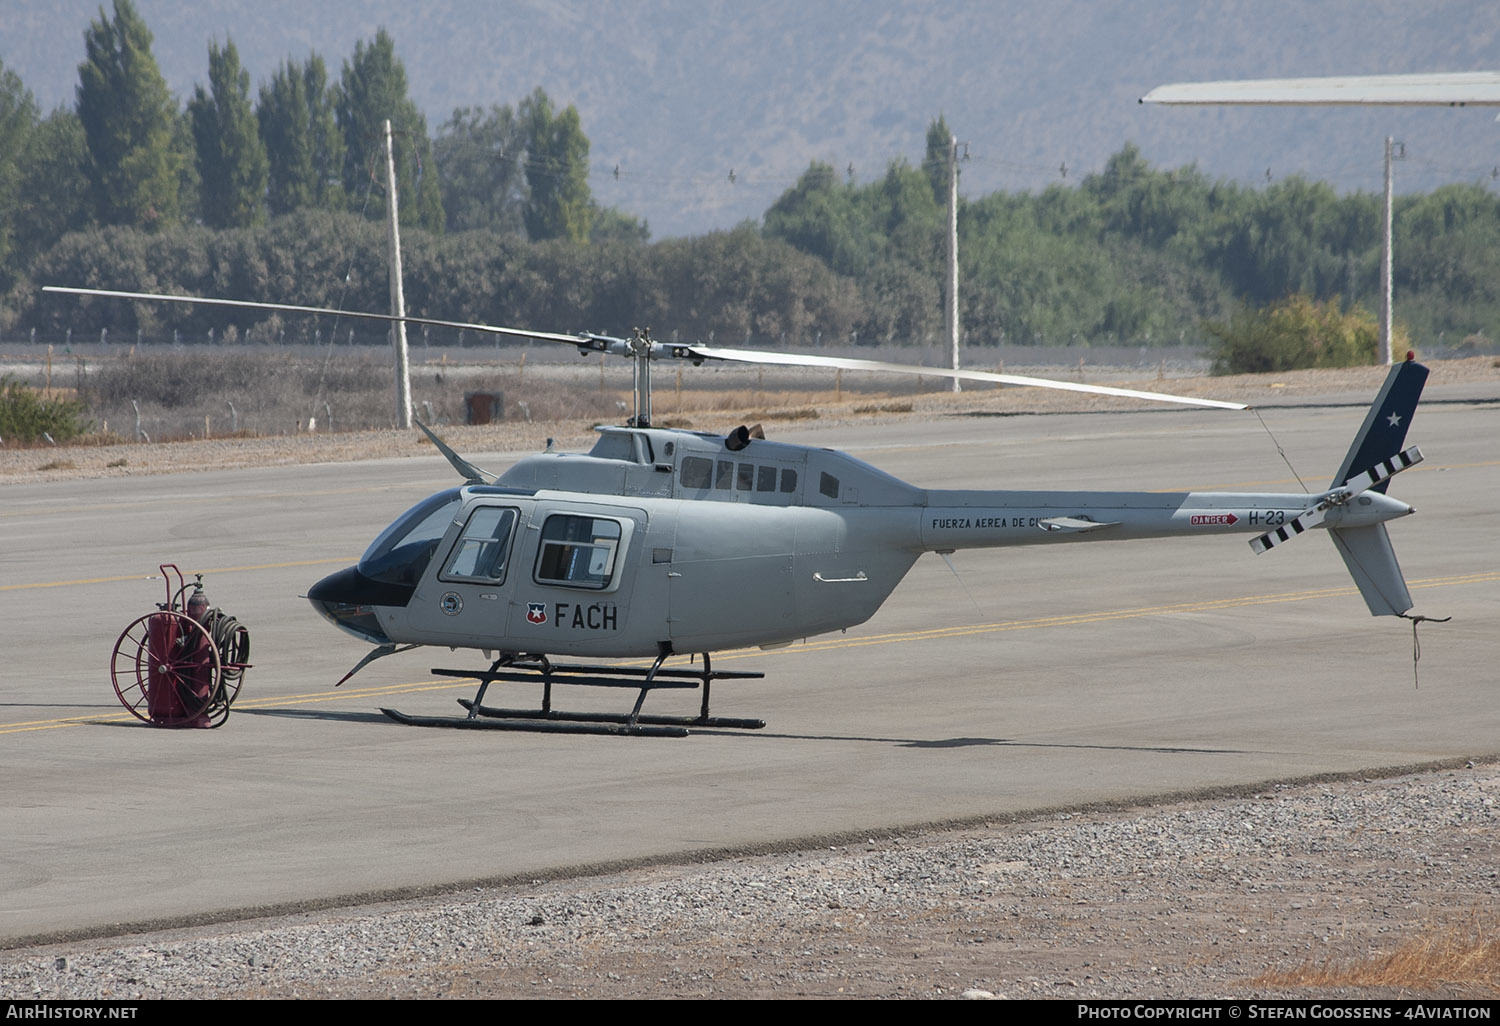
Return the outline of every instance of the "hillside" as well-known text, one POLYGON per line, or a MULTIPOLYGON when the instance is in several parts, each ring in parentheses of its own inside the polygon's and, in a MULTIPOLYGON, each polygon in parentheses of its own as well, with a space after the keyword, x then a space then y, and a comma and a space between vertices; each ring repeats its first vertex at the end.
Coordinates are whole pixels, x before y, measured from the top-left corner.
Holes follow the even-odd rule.
MULTIPOLYGON (((1178 0, 1100 5, 1076 1, 910 5, 891 0, 773 0, 754 6, 711 0, 659 0, 625 5, 588 0, 508 3, 462 0, 415 5, 388 0, 334 0, 330 3, 136 0, 156 38, 155 55, 180 100, 205 78, 208 41, 232 36, 257 84, 283 59, 316 50, 335 68, 381 25, 391 32, 431 131, 457 106, 515 102, 537 85, 580 108, 592 146, 594 196, 648 219, 656 237, 703 232, 759 216, 814 158, 869 181, 896 155, 920 160, 923 130, 941 112, 970 148, 961 186, 968 195, 1038 187, 1095 171, 1129 139, 1158 167, 1197 163, 1208 174, 1257 183, 1301 173, 1347 190, 1380 188, 1382 137, 1392 133, 1407 144, 1397 178, 1403 191, 1428 190, 1447 182, 1487 181, 1500 159, 1500 130, 1487 110, 1386 111, 1174 110, 1139 107, 1135 100, 1158 83, 1190 79, 1493 68, 1500 18, 1483 0, 1434 0, 1417 8, 1395 0, 1334 0, 1314 6, 1277 0, 1252 5, 1178 0)), ((6 0, 0 19, 0 61, 19 74, 45 108, 71 102, 84 30, 100 8, 94 0, 6 0)))

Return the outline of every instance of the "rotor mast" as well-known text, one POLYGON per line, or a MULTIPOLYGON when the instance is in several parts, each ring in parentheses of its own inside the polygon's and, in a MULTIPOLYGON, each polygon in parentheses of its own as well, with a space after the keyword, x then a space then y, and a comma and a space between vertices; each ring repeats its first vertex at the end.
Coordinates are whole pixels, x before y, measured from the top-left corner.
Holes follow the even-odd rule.
POLYGON ((634 365, 633 388, 634 415, 630 424, 636 427, 650 427, 652 420, 651 386, 650 373, 653 345, 648 329, 636 328, 627 345, 634 365))

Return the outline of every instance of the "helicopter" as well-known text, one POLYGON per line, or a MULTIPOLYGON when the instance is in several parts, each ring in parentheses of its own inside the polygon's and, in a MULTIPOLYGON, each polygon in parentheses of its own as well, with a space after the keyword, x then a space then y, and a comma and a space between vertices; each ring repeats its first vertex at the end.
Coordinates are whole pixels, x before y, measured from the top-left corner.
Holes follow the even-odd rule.
MULTIPOLYGON (((315 583, 305 596, 324 619, 374 648, 337 683, 341 684, 376 659, 428 645, 478 650, 492 661, 486 671, 433 669, 439 675, 480 681, 464 716, 411 716, 389 708, 381 711, 400 723, 458 728, 681 736, 693 728, 758 729, 765 721, 710 715, 710 690, 715 681, 763 678, 760 672, 714 670, 712 653, 751 647, 773 648, 858 625, 872 617, 922 555, 971 548, 1250 533, 1253 552, 1264 553, 1315 528, 1331 536, 1372 615, 1405 616, 1413 604, 1384 525, 1415 510, 1385 493, 1391 477, 1423 460, 1404 440, 1429 371, 1411 356, 1392 368, 1329 488, 1313 493, 942 490, 916 487, 842 452, 769 440, 757 425, 717 434, 651 424, 649 374, 653 359, 730 360, 955 376, 1235 409, 1243 404, 981 372, 657 342, 639 330, 631 338, 543 333, 481 325, 464 327, 576 345, 580 351, 623 354, 636 361, 636 412, 625 425, 597 427, 598 439, 588 453, 542 452, 523 457, 498 476, 479 470, 419 421, 418 425, 464 480, 418 502, 377 535, 358 562, 315 583), (565 684, 633 689, 637 694, 630 713, 565 712, 552 706, 552 687, 565 684), (484 705, 486 690, 495 683, 541 682, 542 704, 533 710, 484 705), (652 715, 642 710, 651 691, 701 688, 698 716, 652 715), (576 659, 649 660, 649 667, 560 661, 576 659), (667 666, 673 656, 693 657, 695 666, 667 666)), ((104 292, 117 297, 328 313, 337 312, 243 301, 104 292)), ((50 291, 97 295, 102 291, 51 287, 50 291)), ((448 326, 453 323, 406 316, 407 321, 448 326)))

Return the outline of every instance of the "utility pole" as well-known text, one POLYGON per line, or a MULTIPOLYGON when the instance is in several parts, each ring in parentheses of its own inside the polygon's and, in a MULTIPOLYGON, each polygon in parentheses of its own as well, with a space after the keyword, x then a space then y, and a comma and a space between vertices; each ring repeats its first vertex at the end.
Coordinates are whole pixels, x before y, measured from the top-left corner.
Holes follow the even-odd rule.
MULTIPOLYGON (((960 369, 958 282, 957 216, 958 144, 956 137, 950 134, 948 158, 948 218, 946 243, 947 273, 945 293, 945 323, 950 347, 951 369, 956 371, 960 369)), ((956 393, 961 391, 960 381, 955 377, 952 381, 952 391, 956 393)))
POLYGON ((1393 365, 1397 360, 1394 351, 1393 318, 1393 163, 1396 145, 1391 136, 1385 139, 1383 227, 1382 244, 1381 273, 1382 285, 1380 319, 1380 339, 1387 366, 1393 365))
POLYGON ((385 148, 389 225, 389 280, 391 315, 398 319, 392 322, 391 337, 395 355, 396 422, 398 427, 408 430, 412 425, 412 405, 406 330, 398 222, 398 197, 393 155, 392 123, 387 118, 384 122, 384 144, 385 148))

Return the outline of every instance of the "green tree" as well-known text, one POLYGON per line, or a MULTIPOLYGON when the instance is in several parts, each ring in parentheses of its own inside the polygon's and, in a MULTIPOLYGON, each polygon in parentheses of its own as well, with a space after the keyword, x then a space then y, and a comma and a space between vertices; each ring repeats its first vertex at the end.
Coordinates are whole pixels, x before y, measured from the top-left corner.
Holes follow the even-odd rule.
POLYGON ((645 244, 650 241, 650 231, 648 222, 614 207, 603 208, 595 206, 591 216, 591 229, 590 238, 592 242, 620 242, 633 245, 645 244))
POLYGON ((79 400, 46 398, 7 375, 0 377, 0 439, 18 439, 23 442, 32 442, 47 434, 55 442, 70 440, 89 430, 93 426, 85 417, 84 404, 79 400))
POLYGON ((1128 143, 1109 159, 1103 172, 1087 176, 1078 192, 1081 198, 1092 201, 1094 226, 1100 240, 1109 235, 1160 250, 1170 247, 1181 250, 1188 259, 1198 259, 1200 254, 1189 251, 1201 246, 1201 235, 1212 224, 1221 201, 1236 198, 1233 192, 1222 193, 1193 166, 1165 171, 1155 169, 1144 159, 1135 144, 1128 143))
POLYGON ((194 216, 199 210, 200 181, 195 154, 195 144, 191 117, 185 109, 173 119, 172 145, 173 152, 181 155, 182 159, 177 161, 178 205, 183 221, 194 216))
POLYGON ((764 217, 764 233, 821 260, 836 272, 857 277, 873 262, 872 244, 867 225, 856 205, 854 187, 840 183, 832 165, 814 161, 793 186, 768 209, 764 217))
POLYGON ((340 208, 343 204, 342 174, 343 142, 336 123, 334 98, 328 86, 326 67, 322 59, 314 53, 301 67, 288 59, 260 89, 257 117, 268 160, 268 205, 273 215, 285 214, 305 207, 340 208))
POLYGON ((209 46, 209 92, 198 86, 188 105, 200 179, 200 207, 203 221, 212 227, 244 227, 264 220, 268 170, 267 155, 249 97, 250 76, 241 66, 234 43, 229 39, 221 50, 214 41, 209 46))
POLYGON ((523 211, 528 197, 523 165, 527 147, 527 129, 509 105, 493 105, 487 109, 470 107, 456 109, 450 119, 439 129, 433 148, 440 180, 446 227, 456 232, 485 228, 507 233, 524 233, 523 211))
POLYGON ((175 222, 179 215, 179 197, 186 153, 173 145, 177 107, 151 53, 152 35, 128 0, 114 0, 112 22, 102 11, 85 34, 86 60, 78 67, 77 112, 85 132, 90 159, 88 168, 99 221, 108 224, 126 224, 153 229, 175 222))
POLYGON ((526 177, 530 192, 524 215, 527 230, 533 240, 563 239, 579 244, 588 243, 594 207, 588 183, 589 142, 581 128, 581 119, 575 106, 556 114, 546 93, 539 88, 521 104, 520 114, 527 127, 526 177))
POLYGON ((0 288, 7 284, 7 271, 15 244, 17 220, 23 206, 20 180, 38 123, 39 113, 34 97, 17 75, 0 64, 0 288))
MULTIPOLYGON (((443 210, 436 175, 426 173, 433 163, 425 118, 407 95, 407 79, 403 64, 396 58, 392 39, 382 28, 370 44, 358 42, 352 59, 345 61, 335 111, 344 143, 343 182, 351 204, 361 205, 372 174, 376 182, 385 182, 383 123, 388 119, 392 122, 401 221, 439 231, 443 229, 443 210)), ((371 212, 384 216, 383 204, 370 203, 371 212)))
POLYGON ((1325 183, 1293 177, 1258 192, 1251 193, 1218 231, 1218 239, 1204 251, 1208 260, 1219 269, 1234 292, 1257 304, 1267 304, 1294 293, 1304 293, 1318 299, 1327 299, 1347 290, 1349 256, 1345 248, 1350 238, 1347 221, 1334 190, 1325 183))
POLYGON ((891 255, 923 268, 931 267, 934 260, 941 260, 943 252, 941 240, 946 218, 946 186, 941 201, 935 200, 927 188, 924 176, 902 160, 891 162, 882 180, 861 191, 859 199, 871 229, 883 238, 891 255))
POLYGON ((1423 196, 1402 198, 1395 209, 1394 272, 1397 308, 1423 338, 1457 340, 1474 333, 1500 338, 1500 198, 1480 184, 1448 185, 1423 196))
POLYGON ((59 108, 36 125, 29 135, 29 144, 18 162, 18 195, 26 199, 13 209, 12 266, 17 269, 30 267, 38 255, 46 251, 68 232, 82 230, 92 221, 92 194, 85 170, 89 157, 83 128, 77 114, 65 108, 59 108))
POLYGON ((922 166, 922 172, 930 183, 935 202, 946 209, 949 184, 948 160, 953 135, 943 115, 930 123, 926 136, 926 152, 922 166))
POLYGON ((765 214, 765 235, 782 240, 823 261, 836 272, 856 278, 866 298, 866 315, 857 326, 860 340, 920 343, 934 333, 942 322, 941 286, 943 225, 946 200, 946 159, 943 155, 943 202, 937 200, 929 177, 903 160, 891 161, 883 178, 864 186, 839 181, 833 167, 816 161, 765 214))

